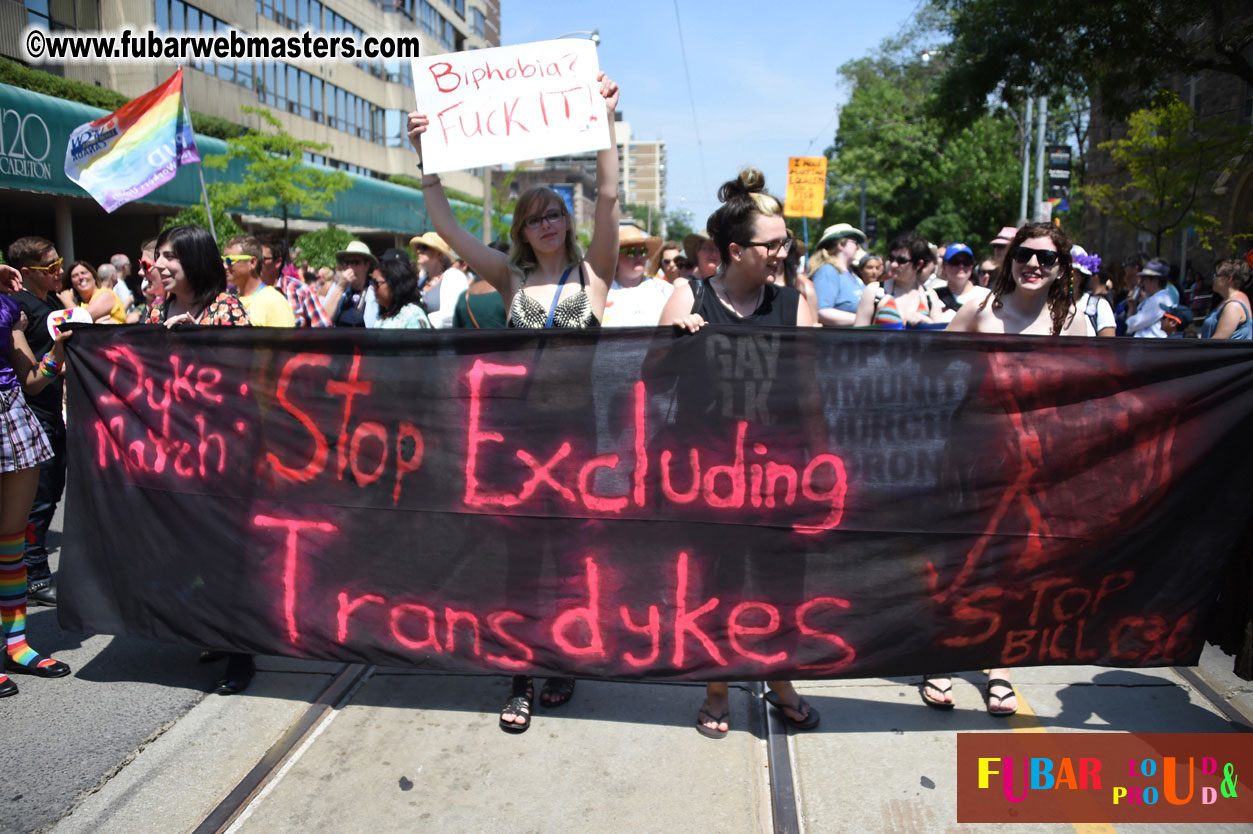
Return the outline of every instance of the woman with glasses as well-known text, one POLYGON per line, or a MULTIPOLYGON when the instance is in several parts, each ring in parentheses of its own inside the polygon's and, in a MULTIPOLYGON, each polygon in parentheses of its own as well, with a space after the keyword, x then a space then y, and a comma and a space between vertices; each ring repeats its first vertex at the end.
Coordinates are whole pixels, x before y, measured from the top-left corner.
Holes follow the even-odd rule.
POLYGON ((603 325, 609 327, 655 327, 661 313, 674 288, 671 284, 648 273, 647 265, 663 245, 659 238, 647 235, 636 226, 622 226, 619 231, 620 245, 615 277, 607 296, 603 325))
POLYGON ((963 243, 952 243, 944 250, 942 274, 947 284, 934 291, 942 306, 937 318, 941 321, 951 321, 958 311, 967 303, 981 301, 989 295, 989 290, 971 281, 974 268, 974 256, 972 250, 963 243))
POLYGON ((379 307, 379 317, 376 327, 380 329, 415 329, 432 328, 432 323, 421 304, 422 297, 418 287, 417 277, 411 265, 401 259, 385 257, 373 270, 370 278, 379 307))
POLYGON ((182 225, 165 230, 156 242, 156 259, 153 269, 159 277, 165 292, 164 303, 151 305, 144 324, 163 324, 168 328, 181 324, 218 325, 250 325, 248 315, 238 298, 228 293, 223 259, 216 243, 208 231, 196 225, 182 225))
POLYGON ((1253 340, 1253 315, 1250 311, 1250 301, 1243 289, 1249 281, 1250 269, 1248 263, 1240 259, 1223 259, 1216 264, 1212 282, 1212 292, 1221 298, 1221 302, 1204 320, 1201 330, 1201 338, 1244 340, 1253 340))
POLYGON ((855 321, 856 326, 872 325, 886 329, 902 329, 941 322, 942 306, 934 291, 926 289, 923 284, 926 267, 935 263, 935 254, 924 238, 913 232, 908 232, 890 242, 887 266, 887 279, 881 283, 867 284, 858 306, 855 321))
MULTIPOLYGON (((1071 242, 1062 228, 1046 223, 1033 223, 1019 229, 1008 246, 1005 257, 992 279, 989 295, 979 302, 964 304, 946 328, 951 331, 1008 334, 1087 336, 1087 320, 1078 314, 1073 302, 1071 242)), ((1007 668, 989 670, 985 691, 987 712, 994 716, 1009 716, 1017 712, 1018 704, 1007 668)), ((920 689, 922 698, 930 706, 940 709, 952 709, 954 704, 950 677, 926 675, 920 689)))
POLYGON ((451 250, 442 237, 432 231, 411 239, 410 244, 415 253, 421 278, 420 288, 423 305, 429 316, 431 325, 437 328, 447 328, 452 326, 457 299, 469 288, 469 280, 465 273, 452 266, 451 250))
MULTIPOLYGON (((784 262, 795 241, 788 234, 780 202, 766 191, 764 176, 755 169, 743 169, 737 179, 724 183, 717 193, 722 206, 709 217, 707 228, 720 253, 721 265, 712 278, 696 278, 676 288, 661 315, 660 323, 694 333, 707 325, 812 326, 816 323, 808 303, 799 290, 783 285, 784 262)), ((698 379, 679 379, 677 387, 678 411, 741 416, 755 398, 742 396, 748 389, 786 391, 787 386, 766 386, 766 378, 750 378, 710 357, 708 370, 698 379)), ((788 680, 770 680, 767 699, 792 729, 807 730, 818 726, 819 712, 802 699, 788 680)), ((706 683, 706 697, 696 716, 696 730, 713 740, 726 737, 730 724, 729 690, 726 682, 706 683)), ((729 583, 744 573, 745 553, 729 552, 717 555, 709 570, 729 583)), ((764 432, 763 441, 776 430, 755 410, 752 422, 764 432)), ((702 421, 692 417, 675 425, 695 425, 702 421)))
MULTIPOLYGON (((526 190, 516 202, 510 234, 511 244, 508 254, 492 249, 456 221, 438 175, 423 175, 422 182, 427 211, 440 237, 462 256, 473 272, 497 290, 507 311, 507 326, 519 328, 587 328, 600 326, 619 255, 618 157, 613 115, 619 100, 619 87, 602 72, 598 77, 610 134, 609 148, 598 152, 596 168, 597 194, 593 235, 586 256, 578 245, 575 226, 561 195, 549 187, 537 186, 526 190)), ((535 694, 531 677, 519 674, 513 677, 511 694, 499 717, 500 729, 513 733, 525 732, 531 724, 530 713, 535 694)), ((548 679, 541 692, 541 704, 555 708, 569 702, 574 690, 574 679, 563 676, 548 679)), ((509 587, 526 586, 540 568, 540 554, 510 559, 509 587)), ((421 137, 428 129, 430 117, 413 111, 408 115, 407 130, 411 142, 421 158, 421 137)), ((527 403, 537 408, 566 406, 570 412, 590 420, 580 405, 527 403)))

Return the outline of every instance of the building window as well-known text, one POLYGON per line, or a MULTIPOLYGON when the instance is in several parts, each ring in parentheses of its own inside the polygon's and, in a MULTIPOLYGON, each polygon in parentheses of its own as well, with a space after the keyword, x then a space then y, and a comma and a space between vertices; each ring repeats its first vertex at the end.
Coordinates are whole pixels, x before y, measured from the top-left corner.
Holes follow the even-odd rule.
POLYGON ((99 0, 25 0, 28 25, 48 31, 79 30, 98 30, 100 21, 99 0))
POLYGON ((458 15, 464 20, 465 18, 465 0, 448 0, 449 4, 458 15))
POLYGON ((470 20, 472 34, 478 37, 486 39, 487 34, 486 17, 482 11, 476 7, 472 7, 471 12, 471 22, 470 20))

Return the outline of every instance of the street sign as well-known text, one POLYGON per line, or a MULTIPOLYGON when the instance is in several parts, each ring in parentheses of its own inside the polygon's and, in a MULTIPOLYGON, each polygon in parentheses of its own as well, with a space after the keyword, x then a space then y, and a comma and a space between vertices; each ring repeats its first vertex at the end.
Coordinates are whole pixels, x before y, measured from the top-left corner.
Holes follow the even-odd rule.
POLYGON ((1048 145, 1046 149, 1048 166, 1047 194, 1048 198, 1065 198, 1069 196, 1071 179, 1071 151, 1068 146, 1060 145, 1048 145))
POLYGON ((827 157, 790 157, 789 162, 788 179, 784 209, 784 217, 792 217, 822 218, 823 214, 826 185, 827 157))

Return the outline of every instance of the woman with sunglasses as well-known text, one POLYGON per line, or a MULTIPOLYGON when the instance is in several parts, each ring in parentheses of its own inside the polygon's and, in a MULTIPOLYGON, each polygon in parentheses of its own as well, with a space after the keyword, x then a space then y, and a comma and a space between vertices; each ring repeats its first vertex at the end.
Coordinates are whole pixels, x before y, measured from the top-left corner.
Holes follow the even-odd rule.
POLYGON ((662 244, 655 256, 648 261, 648 274, 662 279, 671 284, 679 277, 679 269, 676 262, 678 257, 682 255, 682 250, 678 241, 666 240, 662 244))
POLYGON ((946 284, 935 291, 937 297, 943 306, 938 316, 940 321, 951 321, 962 307, 968 303, 981 301, 989 295, 989 290, 971 281, 974 268, 974 256, 972 250, 963 243, 952 243, 944 251, 942 271, 946 284))
MULTIPOLYGON (((1087 319, 1077 314, 1073 299, 1071 242, 1062 228, 1046 223, 1032 223, 1019 229, 1008 246, 1005 257, 991 280, 989 295, 979 302, 964 304, 946 328, 951 331, 1008 334, 1087 336, 1087 319)), ((989 714, 1002 717, 1016 714, 1018 705, 1008 669, 989 670, 986 686, 986 708, 989 714)), ((920 688, 924 703, 939 709, 952 709, 954 704, 950 677, 926 675, 920 688)))
POLYGON ((867 284, 858 306, 855 321, 856 326, 875 326, 886 329, 901 329, 940 322, 942 306, 935 292, 924 287, 926 267, 935 263, 935 255, 926 241, 915 232, 907 232, 890 242, 887 279, 881 283, 867 284))
POLYGON ((1212 283, 1213 293, 1221 299, 1217 307, 1204 319, 1201 330, 1201 338, 1244 340, 1253 339, 1253 314, 1250 310, 1250 301, 1244 290, 1250 275, 1249 264, 1241 259, 1224 259, 1216 263, 1212 283))
POLYGON ((227 292, 223 258, 214 239, 206 229, 195 225, 181 225, 166 230, 157 238, 154 271, 159 277, 165 292, 164 303, 151 305, 144 323, 173 327, 179 324, 222 325, 250 325, 248 315, 239 299, 227 292))
MULTIPOLYGON (((561 195, 549 187, 537 186, 526 190, 516 202, 510 234, 511 244, 508 254, 493 249, 457 223, 438 175, 423 175, 422 186, 427 210, 437 233, 465 260, 473 272, 497 290, 507 311, 507 326, 530 329, 599 327, 604 314, 605 302, 617 264, 619 250, 618 155, 613 115, 619 100, 619 87, 602 72, 598 77, 610 134, 609 148, 598 152, 596 168, 597 194, 593 235, 586 256, 578 245, 575 226, 561 195)), ((532 677, 517 674, 512 680, 511 695, 500 713, 499 726, 506 732, 521 733, 529 729, 534 690, 532 677)), ((574 679, 563 676, 548 679, 541 692, 541 703, 551 708, 568 703, 574 691, 574 679)), ((542 553, 510 559, 509 587, 532 583, 542 553)), ((407 130, 411 142, 421 159, 421 137, 428 129, 430 117, 413 111, 408 115, 407 130)), ((527 403, 537 409, 563 404, 527 403)), ((580 405, 566 410, 580 413, 580 405)))
MULTIPOLYGON (((787 230, 780 202, 766 191, 764 176, 757 170, 744 168, 736 179, 724 183, 717 193, 722 206, 709 217, 707 228, 720 253, 721 265, 712 278, 696 278, 676 288, 661 315, 660 324, 695 333, 708 324, 808 327, 816 324, 808 302, 797 288, 783 286, 784 261, 795 242, 787 230)), ((723 378, 727 371, 715 359, 700 380, 678 380, 679 412, 688 407, 706 414, 734 414, 744 409, 746 384, 760 390, 762 379, 723 378)), ((789 680, 769 680, 767 699, 792 729, 807 730, 818 726, 819 713, 798 694, 789 680)), ((730 723, 729 691, 727 682, 706 683, 706 696, 696 715, 696 731, 707 737, 720 740, 728 734, 730 723)), ((744 571, 745 555, 741 551, 720 554, 710 570, 727 581, 744 571)), ((785 386, 770 386, 777 391, 785 390, 785 386)))
POLYGON ((422 296, 418 288, 417 276, 409 263, 399 258, 385 258, 372 271, 370 279, 379 308, 379 317, 376 327, 380 329, 430 329, 433 325, 421 304, 422 296))
POLYGON ((469 280, 466 274, 452 265, 451 251, 445 240, 433 231, 411 238, 410 245, 415 253, 421 277, 420 288, 423 305, 429 316, 431 325, 437 328, 452 327, 457 299, 469 288, 469 280))

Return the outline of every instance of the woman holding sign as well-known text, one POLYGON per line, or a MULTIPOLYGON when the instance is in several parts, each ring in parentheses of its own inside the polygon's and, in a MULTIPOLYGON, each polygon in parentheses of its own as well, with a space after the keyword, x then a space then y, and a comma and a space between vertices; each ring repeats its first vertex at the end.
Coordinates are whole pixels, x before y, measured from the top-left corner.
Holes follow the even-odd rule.
MULTIPOLYGON (((613 121, 620 88, 603 73, 597 74, 609 129, 609 146, 597 155, 597 193, 594 233, 586 256, 579 250, 574 223, 560 194, 544 186, 530 188, 520 196, 514 210, 509 253, 502 253, 481 242, 477 236, 458 225, 438 175, 423 175, 422 182, 426 208, 438 235, 467 262, 473 272, 495 288, 503 300, 509 328, 598 328, 603 317, 606 297, 617 267, 619 246, 618 155, 613 121)), ((507 732, 520 733, 529 728, 533 688, 532 678, 519 675, 513 677, 511 695, 500 715, 500 727, 507 732)), ((568 702, 575 690, 572 677, 549 678, 540 694, 543 705, 555 708, 568 702)), ((407 126, 411 142, 421 157, 421 137, 428 129, 429 117, 412 111, 407 126)))

